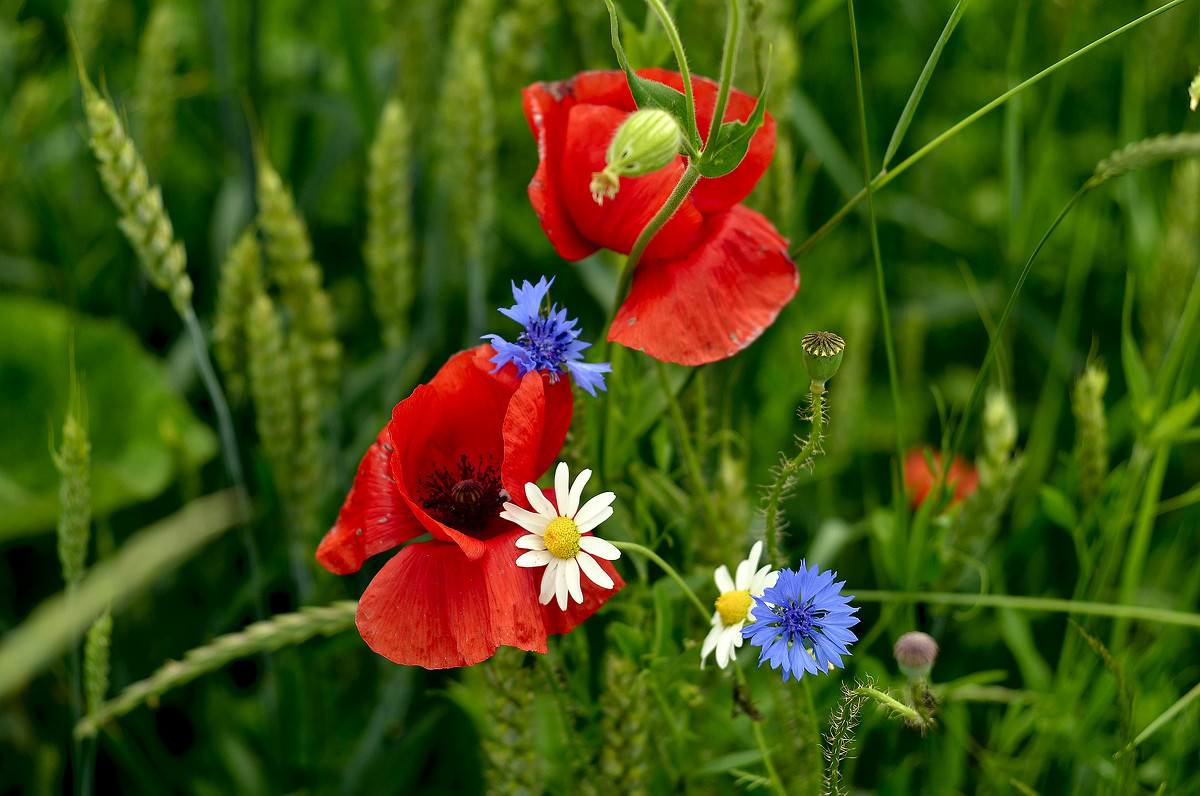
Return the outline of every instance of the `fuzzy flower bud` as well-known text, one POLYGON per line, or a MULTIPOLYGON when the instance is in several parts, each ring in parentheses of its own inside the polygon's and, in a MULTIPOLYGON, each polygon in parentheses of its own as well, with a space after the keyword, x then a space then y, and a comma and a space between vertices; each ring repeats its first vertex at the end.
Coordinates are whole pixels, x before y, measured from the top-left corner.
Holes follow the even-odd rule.
POLYGON ((801 341, 805 365, 813 384, 818 387, 823 387, 826 382, 835 375, 841 364, 845 346, 844 340, 834 333, 821 331, 823 332, 814 332, 804 336, 801 341))
POLYGON ((683 143, 683 134, 675 117, 662 109, 642 109, 632 113, 618 129, 606 153, 606 166, 604 171, 593 173, 590 188, 593 198, 601 206, 604 200, 614 198, 619 190, 619 178, 643 176, 664 168, 674 160, 683 143))
POLYGON ((894 645, 894 656, 902 672, 911 680, 923 680, 928 677, 933 664, 936 660, 939 648, 935 640, 927 634, 919 631, 912 631, 901 636, 894 645))

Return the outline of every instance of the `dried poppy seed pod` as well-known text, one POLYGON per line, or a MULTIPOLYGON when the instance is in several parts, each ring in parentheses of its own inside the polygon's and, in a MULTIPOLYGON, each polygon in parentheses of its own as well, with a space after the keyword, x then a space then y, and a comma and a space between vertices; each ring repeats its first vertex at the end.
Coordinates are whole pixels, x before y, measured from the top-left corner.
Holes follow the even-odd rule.
POLYGON ((844 340, 837 335, 830 332, 821 331, 805 335, 801 341, 805 365, 814 386, 823 388, 826 382, 835 375, 842 361, 845 345, 844 340))
POLYGON ((604 199, 613 199, 619 190, 619 177, 639 177, 659 170, 670 164, 678 153, 683 142, 683 134, 676 119, 669 112, 659 109, 642 109, 632 113, 617 130, 606 154, 606 165, 604 171, 593 173, 590 188, 594 200, 602 206, 604 199))
POLYGON ((894 656, 902 672, 911 680, 923 680, 928 678, 933 664, 936 660, 939 648, 935 640, 927 634, 919 631, 912 631, 901 636, 894 645, 894 656))

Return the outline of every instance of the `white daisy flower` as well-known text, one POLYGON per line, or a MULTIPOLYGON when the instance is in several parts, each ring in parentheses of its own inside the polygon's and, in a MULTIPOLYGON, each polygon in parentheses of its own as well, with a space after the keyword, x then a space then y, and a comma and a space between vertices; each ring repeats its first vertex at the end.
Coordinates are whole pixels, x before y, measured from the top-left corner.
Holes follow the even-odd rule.
POLYGON ((591 498, 583 507, 579 505, 584 487, 591 475, 591 470, 584 469, 571 485, 567 463, 559 462, 555 475, 556 508, 534 483, 525 484, 526 496, 534 511, 529 511, 507 501, 500 516, 519 525, 531 534, 516 540, 516 547, 528 550, 515 561, 518 566, 530 568, 544 566, 539 602, 545 606, 555 596, 561 610, 566 610, 569 596, 577 603, 583 603, 580 575, 581 570, 594 583, 605 589, 614 588, 614 582, 595 559, 616 560, 621 553, 614 545, 590 534, 592 530, 613 514, 611 504, 615 498, 614 492, 606 492, 591 498))
POLYGON ((774 586, 779 575, 779 571, 771 571, 769 564, 757 569, 762 550, 762 542, 758 541, 753 545, 748 558, 739 564, 736 571, 736 579, 731 577, 726 566, 722 565, 715 570, 714 580, 721 593, 715 603, 716 611, 711 618, 712 628, 703 642, 701 653, 701 669, 705 664, 707 656, 715 650, 717 663, 720 668, 725 668, 743 642, 742 629, 750 618, 749 613, 754 602, 753 598, 761 596, 766 589, 774 586))

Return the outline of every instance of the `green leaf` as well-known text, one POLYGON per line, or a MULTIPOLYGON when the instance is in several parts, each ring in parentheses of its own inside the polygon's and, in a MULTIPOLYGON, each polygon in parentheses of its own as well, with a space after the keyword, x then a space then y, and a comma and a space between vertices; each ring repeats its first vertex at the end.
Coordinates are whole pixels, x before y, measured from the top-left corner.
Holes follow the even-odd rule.
POLYGON ((768 63, 763 82, 754 110, 746 122, 738 121, 724 122, 719 129, 715 141, 708 142, 697 165, 702 177, 713 178, 723 176, 733 171, 745 158, 751 139, 764 122, 766 98, 770 85, 770 67, 768 63))
POLYGON ((698 150, 701 144, 694 119, 688 114, 685 94, 664 84, 638 76, 633 70, 621 44, 618 32, 618 16, 612 0, 604 0, 609 10, 612 44, 620 66, 626 74, 632 96, 639 109, 652 108, 662 109, 676 118, 692 146, 698 150))
POLYGON ((1193 390, 1189 396, 1167 410, 1159 419, 1150 433, 1149 440, 1151 445, 1165 443, 1172 444, 1177 442, 1182 435, 1200 414, 1200 392, 1193 390))
POLYGON ((50 430, 61 427, 69 392, 69 352, 73 338, 75 358, 85 392, 92 457, 91 481, 93 515, 101 516, 157 495, 171 483, 181 466, 193 468, 213 457, 217 449, 214 433, 197 419, 182 400, 170 390, 162 364, 144 351, 130 330, 117 321, 69 315, 63 307, 26 297, 0 296, 0 417, 5 418, 5 433, 0 436, 0 540, 51 529, 59 513, 59 477, 51 458, 50 430))
POLYGON ((1076 509, 1062 491, 1049 485, 1043 485, 1039 491, 1039 496, 1042 512, 1055 524, 1069 531, 1073 531, 1078 525, 1078 513, 1076 509))

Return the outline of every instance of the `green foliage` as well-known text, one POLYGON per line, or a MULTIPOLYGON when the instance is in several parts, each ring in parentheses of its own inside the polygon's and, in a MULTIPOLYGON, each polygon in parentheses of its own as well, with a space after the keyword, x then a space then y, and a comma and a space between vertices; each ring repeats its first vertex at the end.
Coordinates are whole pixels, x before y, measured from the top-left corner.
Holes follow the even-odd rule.
MULTIPOLYGON (((1169 0, 1141 10, 1119 3, 859 3, 853 36, 843 1, 749 0, 739 55, 726 62, 721 0, 665 4, 475 0, 310 5, 71 0, 65 12, 96 85, 70 59, 61 6, 0 2, 0 466, 0 745, 0 791, 53 792, 96 776, 95 791, 216 793, 763 792, 868 792, 881 794, 1197 792, 1197 604, 1200 276, 1200 141, 1183 92, 1195 72, 1195 1, 1169 0), (499 329, 508 283, 545 274, 613 372, 600 401, 578 392, 565 459, 619 496, 603 534, 622 544, 625 590, 543 656, 509 650, 465 673, 400 669, 371 654, 353 630, 355 602, 382 562, 343 578, 316 569, 312 554, 391 407, 456 351, 499 329), (622 263, 607 252, 570 265, 556 256, 524 194, 538 161, 518 89, 590 69, 676 68, 684 49, 692 73, 720 79, 722 63, 775 120, 775 159, 748 202, 791 239, 803 287, 758 341, 734 358, 693 370, 602 342, 622 263), (777 559, 836 568, 860 607, 860 638, 844 672, 784 685, 743 646, 741 673, 698 665, 715 598, 713 567, 734 566, 770 528, 777 559), (966 500, 908 506, 897 454, 915 444, 958 449, 980 480, 966 500), (811 406, 799 340, 816 328, 836 329, 849 345, 814 427, 795 408, 811 406), (917 627, 939 639, 938 683, 912 690, 889 662, 892 640, 917 627), (237 410, 223 428, 221 398, 204 373, 209 341, 237 410), (255 514, 245 518, 232 495, 195 499, 235 482, 245 460, 255 514), (76 676, 90 715, 77 725, 66 704, 76 676), (80 381, 74 406, 68 354, 72 338, 80 381), (212 427, 221 428, 227 461, 218 468, 212 427), (81 673, 61 663, 83 641, 81 673), (215 539, 236 523, 243 538, 215 539)), ((685 94, 635 80, 634 98, 677 113, 699 152, 685 94)))

